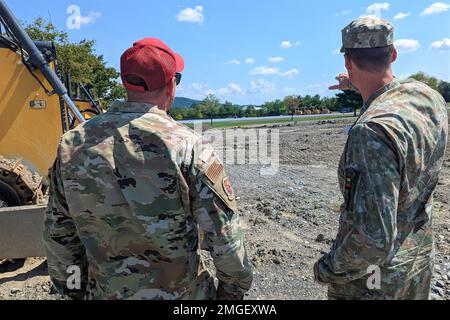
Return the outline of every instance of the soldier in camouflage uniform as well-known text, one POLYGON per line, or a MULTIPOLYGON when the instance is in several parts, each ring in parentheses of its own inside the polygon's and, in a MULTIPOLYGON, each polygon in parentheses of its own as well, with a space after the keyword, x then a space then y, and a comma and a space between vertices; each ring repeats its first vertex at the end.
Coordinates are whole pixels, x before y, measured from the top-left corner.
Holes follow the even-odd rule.
POLYGON ((340 75, 337 79, 342 83, 330 89, 344 89, 357 88, 365 100, 360 116, 349 133, 349 138, 340 162, 338 174, 340 187, 346 201, 342 206, 338 235, 329 253, 323 256, 314 267, 316 281, 327 286, 329 299, 428 299, 433 269, 434 246, 433 237, 433 194, 437 185, 447 143, 448 129, 447 107, 441 95, 424 84, 413 80, 399 81, 392 76, 391 63, 395 61, 397 53, 393 47, 394 39, 394 28, 388 21, 372 17, 357 19, 343 30, 343 50, 349 75, 340 75))
POLYGON ((121 76, 128 93, 128 102, 115 102, 108 112, 95 118, 64 135, 58 151, 57 159, 50 172, 51 184, 49 205, 46 213, 44 238, 47 247, 49 272, 54 285, 60 292, 79 299, 242 299, 252 284, 252 272, 247 256, 239 220, 234 192, 221 163, 211 146, 192 130, 174 121, 166 112, 172 104, 184 64, 182 58, 159 40, 147 38, 134 44, 121 58, 121 76), (199 248, 199 231, 203 234, 217 270, 217 281, 205 268, 199 248), (81 269, 81 290, 70 290, 66 284, 70 282, 68 268, 73 265, 81 269))

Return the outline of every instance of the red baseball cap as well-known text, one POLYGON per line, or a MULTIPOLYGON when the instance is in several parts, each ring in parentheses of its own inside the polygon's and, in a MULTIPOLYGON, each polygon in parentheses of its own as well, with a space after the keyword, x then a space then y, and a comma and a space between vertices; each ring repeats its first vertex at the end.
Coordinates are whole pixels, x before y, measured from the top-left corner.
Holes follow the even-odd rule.
POLYGON ((126 89, 130 91, 153 91, 162 88, 172 80, 176 73, 184 71, 184 61, 181 55, 173 52, 167 45, 157 38, 145 38, 134 43, 132 47, 125 51, 121 58, 121 75, 122 81, 126 89), (127 77, 141 78, 145 83, 145 86, 131 83, 127 81, 127 77))

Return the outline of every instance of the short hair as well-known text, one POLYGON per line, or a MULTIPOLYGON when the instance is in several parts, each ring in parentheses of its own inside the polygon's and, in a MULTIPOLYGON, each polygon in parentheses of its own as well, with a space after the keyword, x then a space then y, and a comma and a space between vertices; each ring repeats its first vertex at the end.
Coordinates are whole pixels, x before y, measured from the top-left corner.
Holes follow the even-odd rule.
POLYGON ((390 66, 392 54, 394 50, 394 45, 389 45, 389 46, 374 48, 345 48, 345 55, 349 58, 361 69, 368 72, 378 72, 382 71, 390 66))

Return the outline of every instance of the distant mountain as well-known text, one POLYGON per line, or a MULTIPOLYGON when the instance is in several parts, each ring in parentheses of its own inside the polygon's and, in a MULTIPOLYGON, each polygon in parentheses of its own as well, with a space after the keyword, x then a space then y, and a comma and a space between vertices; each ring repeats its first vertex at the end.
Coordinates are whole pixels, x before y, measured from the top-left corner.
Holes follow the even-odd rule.
POLYGON ((196 104, 200 103, 201 101, 191 99, 182 97, 176 97, 173 104, 172 108, 189 108, 196 104))

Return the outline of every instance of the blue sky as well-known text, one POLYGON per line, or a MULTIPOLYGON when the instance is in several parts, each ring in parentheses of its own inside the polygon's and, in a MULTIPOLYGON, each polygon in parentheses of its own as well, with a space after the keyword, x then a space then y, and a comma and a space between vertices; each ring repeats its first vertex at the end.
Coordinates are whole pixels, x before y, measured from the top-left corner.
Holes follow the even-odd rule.
POLYGON ((291 94, 310 94, 335 95, 327 90, 327 86, 333 83, 335 75, 344 71, 343 57, 335 52, 341 45, 340 30, 352 20, 363 15, 378 13, 395 23, 397 44, 400 54, 394 70, 397 76, 402 77, 421 70, 450 82, 450 1, 408 0, 375 1, 357 0, 338 1, 324 0, 307 1, 297 0, 258 1, 234 0, 132 0, 126 1, 98 0, 6 0, 18 18, 29 23, 39 16, 49 19, 59 28, 68 32, 72 41, 78 41, 84 38, 97 40, 97 52, 103 55, 110 65, 118 68, 120 55, 136 40, 146 37, 158 37, 168 44, 186 59, 186 68, 178 95, 202 100, 207 93, 215 93, 220 99, 242 104, 258 104, 291 94), (66 12, 72 4, 80 9, 80 20, 72 20, 72 27, 68 28, 67 21, 71 14, 66 12), (73 21, 79 21, 78 28, 73 29, 73 21))

